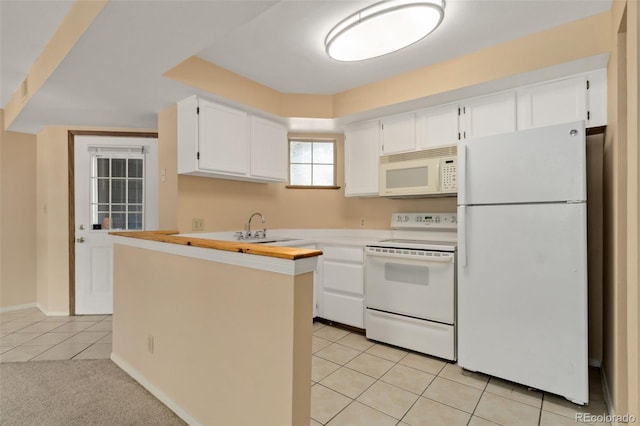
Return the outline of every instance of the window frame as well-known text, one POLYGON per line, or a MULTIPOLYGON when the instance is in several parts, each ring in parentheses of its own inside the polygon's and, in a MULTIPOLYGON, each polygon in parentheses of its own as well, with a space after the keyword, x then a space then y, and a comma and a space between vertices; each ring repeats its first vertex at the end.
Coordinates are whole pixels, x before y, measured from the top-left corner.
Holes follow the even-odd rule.
MULTIPOLYGON (((287 145, 287 183, 286 188, 295 189, 341 189, 337 184, 337 142, 335 138, 311 137, 289 137, 287 145), (295 185, 291 184, 291 142, 302 142, 311 143, 315 142, 324 143, 333 143, 333 158, 332 162, 333 170, 333 185, 295 185)), ((315 164, 326 164, 324 163, 313 163, 313 160, 310 164, 313 166, 315 164)), ((304 164, 302 163, 293 163, 296 164, 304 164)))

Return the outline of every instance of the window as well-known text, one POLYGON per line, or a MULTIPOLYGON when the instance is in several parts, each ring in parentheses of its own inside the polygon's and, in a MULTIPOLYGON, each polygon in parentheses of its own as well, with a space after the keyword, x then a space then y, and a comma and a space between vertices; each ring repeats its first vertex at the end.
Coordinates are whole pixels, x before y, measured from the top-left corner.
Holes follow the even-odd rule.
POLYGON ((335 141, 331 140, 289 140, 289 187, 320 188, 336 188, 335 167, 335 141))
POLYGON ((135 153, 120 154, 116 153, 91 153, 91 213, 93 229, 111 229, 140 230, 144 229, 144 155, 135 153))

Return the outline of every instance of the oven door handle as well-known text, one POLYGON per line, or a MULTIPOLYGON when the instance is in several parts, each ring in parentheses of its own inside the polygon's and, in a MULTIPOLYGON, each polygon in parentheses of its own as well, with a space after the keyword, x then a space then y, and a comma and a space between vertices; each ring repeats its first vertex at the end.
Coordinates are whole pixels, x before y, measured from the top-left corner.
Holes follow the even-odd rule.
POLYGON ((400 259, 412 260, 424 262, 452 263, 454 262, 454 255, 449 256, 439 257, 422 256, 401 254, 402 255, 390 253, 392 254, 387 253, 371 252, 367 251, 366 256, 374 257, 378 257, 400 259))

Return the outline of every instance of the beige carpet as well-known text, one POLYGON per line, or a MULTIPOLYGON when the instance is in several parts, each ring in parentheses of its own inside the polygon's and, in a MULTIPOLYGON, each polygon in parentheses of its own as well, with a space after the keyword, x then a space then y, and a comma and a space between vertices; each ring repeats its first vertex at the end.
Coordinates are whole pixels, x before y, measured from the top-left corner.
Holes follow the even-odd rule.
POLYGON ((52 425, 186 425, 182 420, 117 366, 110 360, 71 360, 67 361, 49 361, 4 363, 0 364, 0 425, 6 426, 15 425, 52 425))

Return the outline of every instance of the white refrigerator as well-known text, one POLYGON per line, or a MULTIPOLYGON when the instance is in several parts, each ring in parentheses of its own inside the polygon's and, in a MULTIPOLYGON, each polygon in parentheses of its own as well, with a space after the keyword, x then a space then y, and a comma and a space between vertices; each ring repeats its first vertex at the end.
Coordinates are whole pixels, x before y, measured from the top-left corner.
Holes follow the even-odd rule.
POLYGON ((459 189, 458 196, 458 364, 465 369, 484 373, 562 396, 578 404, 588 404, 588 343, 586 237, 586 143, 584 121, 576 122, 463 141, 458 150, 459 189))

